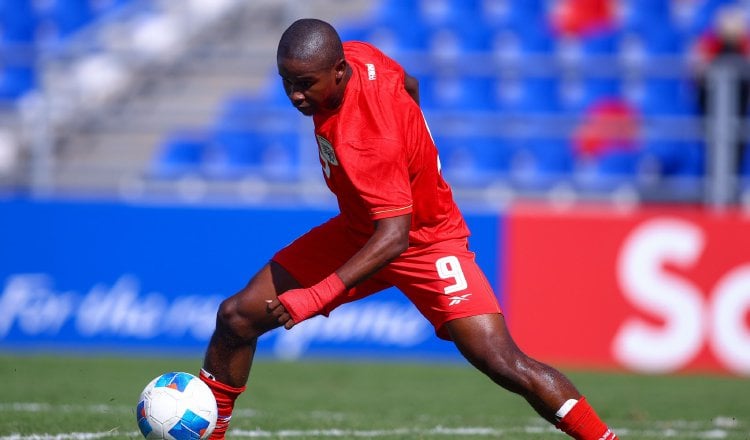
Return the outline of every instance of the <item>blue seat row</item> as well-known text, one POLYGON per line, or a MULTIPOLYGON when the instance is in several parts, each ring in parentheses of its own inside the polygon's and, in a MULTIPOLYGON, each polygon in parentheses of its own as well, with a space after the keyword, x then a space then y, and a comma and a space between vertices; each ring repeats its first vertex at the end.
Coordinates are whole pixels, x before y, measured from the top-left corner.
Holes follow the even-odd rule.
MULTIPOLYGON (((408 20, 435 25, 461 21, 470 23, 475 26, 498 27, 518 25, 531 27, 545 21, 564 0, 383 0, 379 4, 375 15, 386 21, 408 20)), ((732 4, 738 4, 737 0, 704 0, 696 1, 674 0, 617 0, 612 20, 617 27, 642 31, 649 28, 677 30, 684 35, 694 35, 706 29, 719 8, 732 4)))
MULTIPOLYGON (((485 184, 503 177, 525 187, 544 187, 570 178, 577 174, 585 177, 583 185, 593 187, 610 187, 648 173, 663 177, 694 177, 703 174, 704 146, 699 142, 677 141, 637 141, 628 147, 606 149, 595 157, 582 157, 571 139, 538 136, 533 134, 517 137, 496 136, 490 133, 476 121, 472 126, 454 133, 443 130, 433 130, 445 175, 454 183, 466 186, 485 184)), ((213 124, 205 130, 177 130, 169 134, 161 144, 152 168, 154 176, 172 178, 190 174, 197 174, 213 178, 230 178, 253 176, 271 180, 293 180, 299 178, 306 157, 316 163, 314 145, 304 145, 303 138, 313 138, 310 130, 299 130, 300 116, 286 103, 273 102, 269 96, 261 98, 239 94, 226 99, 213 124)))
MULTIPOLYGON (((488 52, 505 48, 511 43, 520 52, 550 53, 560 50, 560 36, 552 27, 549 17, 553 2, 542 1, 476 0, 461 1, 457 0, 387 0, 382 2, 374 15, 363 21, 341 29, 344 39, 354 39, 374 42, 389 52, 404 51, 457 50, 461 52, 488 52)), ((688 2, 681 0, 619 0, 620 17, 614 17, 607 30, 580 40, 567 38, 563 40, 575 40, 582 55, 615 54, 638 44, 638 49, 646 55, 679 54, 687 50, 694 39, 711 25, 710 19, 721 6, 732 3, 732 0, 706 0, 702 2, 688 2)))
POLYGON ((692 82, 682 79, 653 79, 628 81, 617 78, 568 78, 546 77, 533 78, 523 77, 496 77, 490 78, 453 75, 424 75, 419 77, 421 93, 421 105, 426 110, 460 111, 473 110, 507 113, 554 113, 579 114, 593 103, 605 98, 620 98, 629 103, 643 114, 696 115, 698 111, 695 87, 692 82))

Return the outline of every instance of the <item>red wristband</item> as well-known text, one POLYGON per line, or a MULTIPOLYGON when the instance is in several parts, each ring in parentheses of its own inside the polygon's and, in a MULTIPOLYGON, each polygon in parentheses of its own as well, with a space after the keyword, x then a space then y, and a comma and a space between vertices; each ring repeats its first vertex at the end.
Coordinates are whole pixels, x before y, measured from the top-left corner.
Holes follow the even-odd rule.
POLYGON ((285 292, 278 298, 292 318, 296 324, 324 311, 329 304, 337 297, 346 292, 346 287, 338 275, 335 272, 310 288, 302 289, 295 289, 285 292))

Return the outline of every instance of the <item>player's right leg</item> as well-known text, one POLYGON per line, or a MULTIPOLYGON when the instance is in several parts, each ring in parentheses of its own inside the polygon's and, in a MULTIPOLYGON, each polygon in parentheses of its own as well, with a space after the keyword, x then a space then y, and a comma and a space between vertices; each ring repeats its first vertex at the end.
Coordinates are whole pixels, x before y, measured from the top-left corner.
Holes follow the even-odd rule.
POLYGON ((217 313, 216 326, 205 354, 201 377, 211 388, 217 400, 219 412, 219 419, 211 440, 223 439, 229 423, 235 400, 244 390, 248 379, 258 337, 264 333, 279 326, 275 319, 267 312, 266 300, 272 299, 287 290, 300 287, 299 283, 284 269, 278 263, 270 262, 261 269, 243 289, 222 302, 217 313))

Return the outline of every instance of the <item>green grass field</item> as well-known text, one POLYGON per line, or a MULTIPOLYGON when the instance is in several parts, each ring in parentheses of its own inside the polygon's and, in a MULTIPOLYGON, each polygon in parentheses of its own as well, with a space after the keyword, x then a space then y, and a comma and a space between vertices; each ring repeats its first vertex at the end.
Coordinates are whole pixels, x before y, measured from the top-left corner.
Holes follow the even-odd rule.
MULTIPOLYGON (((499 389, 470 367, 453 364, 417 364, 308 362, 290 363, 261 360, 254 367, 248 390, 238 402, 229 438, 298 439, 347 438, 384 440, 397 439, 529 439, 564 438, 535 415, 522 399, 499 389)), ((0 356, 0 440, 43 440, 140 439, 133 412, 141 388, 152 378, 165 371, 197 371, 200 359, 186 359, 7 356, 0 356)), ((750 439, 750 380, 741 378, 700 376, 644 376, 582 372, 567 372, 622 439, 750 439)))

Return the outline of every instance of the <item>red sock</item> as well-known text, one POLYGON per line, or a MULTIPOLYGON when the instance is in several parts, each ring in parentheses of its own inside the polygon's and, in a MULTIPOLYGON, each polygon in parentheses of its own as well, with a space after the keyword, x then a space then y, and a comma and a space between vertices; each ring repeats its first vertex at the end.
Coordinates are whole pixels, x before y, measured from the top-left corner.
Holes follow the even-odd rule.
POLYGON ((598 416, 583 396, 578 401, 562 419, 558 423, 556 427, 575 439, 580 440, 618 440, 616 435, 598 416))
POLYGON ((211 374, 201 369, 200 375, 200 379, 207 384, 214 394, 217 404, 218 414, 216 427, 208 440, 223 440, 229 425, 235 401, 240 394, 246 390, 245 386, 238 388, 224 384, 215 380, 211 374))

